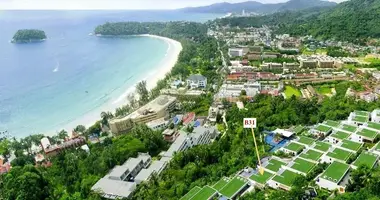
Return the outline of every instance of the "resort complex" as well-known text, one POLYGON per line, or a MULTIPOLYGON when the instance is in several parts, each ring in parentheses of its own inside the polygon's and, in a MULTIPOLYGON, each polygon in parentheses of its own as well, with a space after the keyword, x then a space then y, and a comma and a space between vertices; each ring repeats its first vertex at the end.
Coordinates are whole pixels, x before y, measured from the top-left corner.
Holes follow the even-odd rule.
POLYGON ((378 109, 372 112, 356 111, 351 113, 347 120, 341 121, 337 121, 327 120, 322 123, 309 127, 304 127, 298 126, 288 130, 277 129, 266 136, 276 141, 271 144, 274 155, 260 159, 265 172, 261 175, 259 171, 255 166, 250 166, 243 169, 231 178, 225 177, 213 185, 204 186, 203 188, 197 187, 188 192, 182 199, 236 199, 237 195, 243 194, 247 191, 253 191, 255 187, 260 188, 269 187, 275 189, 289 190, 293 187, 293 182, 297 177, 313 175, 313 179, 315 183, 319 188, 331 191, 338 190, 339 193, 344 193, 350 178, 350 172, 363 165, 371 169, 376 166, 380 155, 380 143, 373 143, 378 141, 380 133, 380 123, 375 122, 378 117, 373 118, 373 113, 377 113, 378 109), (328 165, 319 173, 315 175, 315 170, 320 169, 318 165, 328 165), (280 156, 279 152, 285 153, 286 157, 280 156), (365 144, 372 146, 371 148, 364 148, 365 144), (358 123, 358 116, 363 119, 358 123), (232 191, 226 193, 227 189, 232 191))

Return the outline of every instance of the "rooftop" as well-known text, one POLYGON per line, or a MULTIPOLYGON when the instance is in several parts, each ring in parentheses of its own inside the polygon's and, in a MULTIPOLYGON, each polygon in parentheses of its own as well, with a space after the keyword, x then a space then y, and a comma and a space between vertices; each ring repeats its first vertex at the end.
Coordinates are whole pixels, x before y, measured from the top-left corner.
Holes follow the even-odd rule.
POLYGON ((344 139, 346 140, 341 141, 343 142, 341 146, 341 147, 355 151, 357 151, 361 148, 363 144, 361 143, 355 142, 348 140, 344 139))
POLYGON ((350 125, 344 124, 342 127, 343 130, 353 133, 357 130, 357 127, 350 125))
POLYGON ((149 178, 152 174, 153 173, 157 173, 161 171, 166 164, 168 162, 164 161, 154 160, 151 164, 147 169, 143 169, 139 172, 135 178, 135 180, 145 181, 149 179, 149 178))
POLYGON ((351 152, 347 151, 344 150, 339 148, 335 148, 332 152, 327 153, 327 157, 328 155, 329 157, 344 161, 346 161, 350 158, 351 154, 351 152))
POLYGON ((310 145, 314 143, 315 141, 315 139, 303 136, 299 136, 299 140, 297 142, 307 145, 310 145))
POLYGON ((306 173, 306 174, 310 172, 315 166, 316 164, 305 160, 300 158, 296 158, 293 162, 295 163, 291 166, 291 168, 296 170, 300 172, 306 173))
POLYGON ((360 123, 364 123, 368 122, 368 117, 362 116, 355 116, 353 119, 353 121, 360 122, 360 123))
POLYGON ((297 176, 301 176, 300 175, 291 171, 287 170, 285 170, 282 174, 278 175, 275 176, 272 180, 277 182, 286 186, 292 186, 293 182, 297 176))
POLYGON ((129 168, 128 167, 123 165, 124 166, 120 166, 119 165, 115 166, 109 173, 108 176, 113 177, 119 178, 122 177, 125 172, 129 170, 129 168))
POLYGON ((270 159, 267 166, 265 166, 265 168, 270 170, 274 172, 278 172, 278 171, 281 167, 281 166, 286 164, 286 163, 279 161, 275 159, 271 159, 271 161, 270 159))
POLYGON ((349 165, 339 162, 334 161, 325 171, 321 176, 321 178, 331 181, 335 183, 339 183, 344 177, 345 175, 348 171, 350 167, 349 166, 349 165))
POLYGON ((294 128, 294 130, 295 134, 300 134, 304 129, 304 127, 300 125, 294 128))
POLYGON ((316 129, 317 130, 321 132, 326 133, 330 131, 331 129, 331 127, 321 124, 317 126, 316 129))
POLYGON ((180 200, 189 200, 196 194, 201 190, 201 188, 197 186, 196 186, 190 190, 187 194, 183 196, 180 200))
POLYGON ((366 111, 354 111, 355 115, 358 116, 363 116, 368 117, 370 113, 366 111))
POLYGON ((347 138, 351 135, 345 132, 339 131, 335 133, 329 136, 342 140, 347 138))
POLYGON ((161 95, 155 99, 144 106, 140 107, 140 108, 129 115, 125 117, 113 119, 111 123, 114 122, 125 121, 123 120, 130 119, 134 119, 147 115, 151 113, 156 113, 161 110, 167 107, 167 106, 175 101, 176 101, 176 97, 165 95, 161 95))
POLYGON ((261 184, 265 184, 273 175, 272 173, 266 171, 265 170, 263 175, 262 175, 258 173, 257 174, 253 174, 250 178, 252 180, 256 182, 261 184))
POLYGON ((246 185, 247 185, 247 183, 243 178, 237 177, 235 177, 226 185, 219 191, 222 195, 227 197, 229 198, 233 198, 236 194, 237 193, 246 185))
POLYGON ((119 197, 123 197, 127 198, 133 191, 136 187, 136 183, 132 182, 121 181, 109 179, 107 178, 101 178, 92 188, 93 191, 98 191, 96 192, 104 193, 104 196, 112 195, 116 195, 119 197))
POLYGON ((361 129, 363 130, 357 132, 356 134, 359 135, 372 139, 375 139, 377 135, 377 132, 367 129, 363 128, 365 129, 361 129))
POLYGON ((311 149, 310 149, 305 153, 303 153, 299 156, 302 158, 308 159, 311 160, 318 161, 318 159, 324 154, 317 151, 315 151, 311 149))
POLYGON ((204 186, 204 187, 189 199, 194 200, 207 200, 209 199, 217 193, 218 192, 214 189, 208 186, 204 186))
POLYGON ((334 127, 339 127, 340 126, 340 122, 329 120, 328 119, 325 123, 326 125, 334 127))
POLYGON ((207 78, 200 74, 194 74, 190 75, 187 79, 187 80, 196 81, 203 81, 207 79, 207 78))
POLYGON ((222 188, 226 185, 228 185, 226 184, 230 181, 226 178, 222 178, 222 179, 218 181, 218 182, 213 185, 213 188, 217 190, 223 189, 222 188))
POLYGON ((313 148, 324 152, 327 151, 328 151, 328 150, 331 146, 330 144, 323 142, 317 141, 315 147, 313 148))
POLYGON ((372 128, 380 131, 380 124, 379 123, 369 122, 367 123, 369 128, 372 128))
POLYGON ((277 129, 273 131, 274 133, 279 134, 285 137, 289 137, 293 135, 294 133, 293 132, 282 129, 277 129))
POLYGON ((294 142, 289 143, 287 146, 284 147, 284 148, 291 151, 296 152, 298 152, 305 148, 304 146, 294 142))
POLYGON ((182 144, 183 145, 184 141, 185 143, 187 138, 187 133, 186 133, 182 131, 180 131, 179 135, 174 142, 170 147, 165 153, 163 156, 164 157, 172 157, 176 151, 177 152, 180 148, 182 144))
POLYGON ((358 167, 362 165, 366 165, 369 169, 373 168, 376 162, 378 157, 376 155, 365 152, 364 152, 359 155, 359 156, 353 164, 353 165, 358 167))

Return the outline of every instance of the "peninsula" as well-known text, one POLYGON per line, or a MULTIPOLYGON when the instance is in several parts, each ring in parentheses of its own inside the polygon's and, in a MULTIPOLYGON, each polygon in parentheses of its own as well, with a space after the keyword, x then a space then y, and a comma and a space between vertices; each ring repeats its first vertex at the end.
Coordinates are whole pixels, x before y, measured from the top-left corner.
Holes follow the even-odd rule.
POLYGON ((46 39, 46 35, 44 31, 35 29, 21 29, 16 32, 12 39, 12 43, 25 43, 34 42, 38 42, 42 41, 46 39))

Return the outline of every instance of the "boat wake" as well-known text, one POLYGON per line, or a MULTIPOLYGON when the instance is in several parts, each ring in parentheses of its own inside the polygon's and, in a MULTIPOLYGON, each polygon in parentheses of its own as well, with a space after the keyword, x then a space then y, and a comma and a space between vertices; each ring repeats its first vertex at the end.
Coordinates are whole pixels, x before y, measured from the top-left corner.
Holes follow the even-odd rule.
POLYGON ((53 70, 54 73, 59 71, 59 69, 60 63, 58 61, 57 64, 55 68, 53 70))

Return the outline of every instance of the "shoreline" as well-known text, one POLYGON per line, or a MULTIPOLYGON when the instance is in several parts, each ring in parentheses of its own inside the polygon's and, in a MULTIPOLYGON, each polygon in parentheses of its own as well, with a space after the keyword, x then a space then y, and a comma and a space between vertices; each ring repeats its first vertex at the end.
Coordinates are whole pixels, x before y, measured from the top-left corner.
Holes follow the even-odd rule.
MULTIPOLYGON (((158 81, 164 79, 167 74, 171 72, 172 68, 174 67, 178 60, 179 55, 182 50, 182 46, 180 42, 172 39, 160 36, 147 34, 140 35, 132 35, 138 37, 148 37, 163 40, 168 44, 168 48, 164 57, 155 69, 152 70, 144 76, 138 82, 145 80, 147 83, 147 88, 150 92, 150 90, 156 87, 158 81)), ((127 96, 131 93, 135 92, 135 86, 137 83, 127 88, 122 94, 115 98, 107 102, 82 116, 79 116, 75 119, 65 124, 56 130, 49 131, 43 134, 46 136, 51 136, 56 134, 62 130, 66 130, 70 136, 73 129, 78 125, 83 125, 87 128, 95 124, 96 121, 100 120, 100 115, 102 111, 109 112, 107 111, 114 113, 115 109, 122 106, 127 104, 127 96)))

